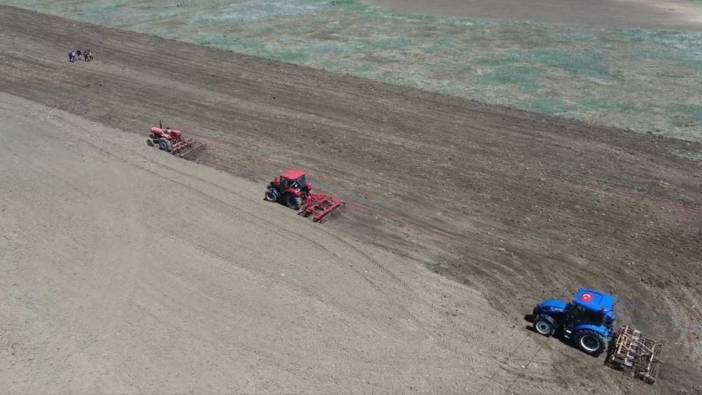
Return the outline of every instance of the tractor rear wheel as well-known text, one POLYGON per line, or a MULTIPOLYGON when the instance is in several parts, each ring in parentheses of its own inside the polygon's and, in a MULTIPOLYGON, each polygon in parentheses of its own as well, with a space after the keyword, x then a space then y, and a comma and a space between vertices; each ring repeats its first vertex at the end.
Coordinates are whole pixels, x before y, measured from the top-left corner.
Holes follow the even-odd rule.
POLYGON ((171 152, 172 146, 170 141, 166 139, 162 138, 160 139, 159 140, 159 148, 167 152, 171 152))
POLYGON ((555 321, 552 317, 548 316, 536 315, 534 323, 534 328, 536 332, 544 336, 551 336, 555 331, 556 326, 555 321))
POLYGON ((576 332, 575 338, 578 346, 585 352, 594 356, 598 356, 605 351, 607 344, 604 337, 597 333, 593 331, 589 330, 583 330, 576 332))
POLYGON ((300 197, 296 197, 291 194, 287 197, 286 201, 286 205, 291 208, 295 210, 299 210, 302 204, 302 200, 300 197))

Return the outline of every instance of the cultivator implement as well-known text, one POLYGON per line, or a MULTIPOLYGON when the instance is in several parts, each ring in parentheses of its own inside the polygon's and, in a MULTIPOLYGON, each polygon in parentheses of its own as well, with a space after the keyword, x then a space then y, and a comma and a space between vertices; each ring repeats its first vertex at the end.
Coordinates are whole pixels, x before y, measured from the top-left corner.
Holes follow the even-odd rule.
POLYGON ((344 201, 329 195, 317 194, 309 194, 304 204, 300 208, 298 214, 306 217, 311 215, 313 218, 313 222, 323 222, 325 218, 339 208, 345 205, 344 201))
POLYGON ((649 384, 653 384, 656 380, 660 363, 660 357, 662 345, 656 341, 643 337, 640 332, 627 324, 619 328, 615 335, 612 347, 607 359, 607 363, 614 368, 620 370, 628 372, 633 376, 640 379, 649 384))
POLYGON ((179 157, 186 158, 194 157, 200 152, 206 148, 206 145, 202 143, 196 142, 190 139, 184 139, 172 145, 171 153, 179 157))

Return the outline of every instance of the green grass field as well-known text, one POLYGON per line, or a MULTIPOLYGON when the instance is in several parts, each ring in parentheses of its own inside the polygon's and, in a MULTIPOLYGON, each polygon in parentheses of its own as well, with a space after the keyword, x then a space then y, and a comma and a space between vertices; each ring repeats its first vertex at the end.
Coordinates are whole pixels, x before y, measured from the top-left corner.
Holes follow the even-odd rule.
POLYGON ((611 30, 558 27, 527 23, 495 23, 476 20, 403 15, 367 7, 355 0, 246 0, 232 1, 156 0, 139 2, 125 1, 0 0, 0 2, 76 19, 318 68, 532 111, 702 142, 702 33, 631 30, 611 30))

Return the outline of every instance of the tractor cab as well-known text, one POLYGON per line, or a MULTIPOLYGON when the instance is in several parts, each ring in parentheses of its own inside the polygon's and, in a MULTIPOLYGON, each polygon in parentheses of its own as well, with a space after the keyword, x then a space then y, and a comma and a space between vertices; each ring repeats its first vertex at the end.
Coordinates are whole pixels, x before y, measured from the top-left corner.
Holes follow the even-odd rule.
POLYGON ((279 182, 282 188, 289 189, 291 188, 296 189, 307 189, 308 191, 311 189, 311 185, 307 183, 305 173, 300 170, 288 170, 283 172, 279 178, 279 182))
POLYGON ((613 326, 615 318, 614 307, 616 303, 616 299, 612 296, 601 292, 589 289, 580 289, 576 294, 573 300, 570 304, 570 308, 567 313, 567 318, 575 323, 589 323, 595 325, 613 326))
POLYGON ((577 291, 572 301, 568 303, 557 300, 546 300, 534 308, 534 329, 539 333, 546 336, 556 335, 568 340, 575 341, 576 345, 584 351, 593 355, 599 355, 605 350, 614 333, 614 324, 616 317, 614 309, 616 302, 616 297, 597 290, 583 288, 577 291))
POLYGON ((305 174, 302 170, 292 169, 284 172, 270 183, 267 189, 265 196, 266 200, 279 202, 289 207, 297 210, 302 207, 309 195, 312 187, 307 181, 305 174))

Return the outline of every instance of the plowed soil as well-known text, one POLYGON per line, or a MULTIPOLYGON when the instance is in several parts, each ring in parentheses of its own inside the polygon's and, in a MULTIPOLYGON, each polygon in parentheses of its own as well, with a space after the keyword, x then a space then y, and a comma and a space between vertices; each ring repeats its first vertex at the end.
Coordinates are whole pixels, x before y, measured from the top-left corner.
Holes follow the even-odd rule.
MULTIPOLYGON (((455 318, 447 322, 491 322, 451 335, 451 346, 473 351, 478 343, 487 345, 472 356, 473 366, 465 366, 465 381, 447 390, 494 393, 560 393, 653 391, 691 393, 702 389, 701 305, 702 278, 702 163, 689 159, 702 152, 700 144, 587 125, 274 62, 123 31, 89 25, 8 7, 0 7, 0 91, 113 128, 143 136, 159 118, 209 146, 195 161, 255 182, 262 197, 266 182, 286 167, 308 168, 322 189, 344 198, 349 205, 342 215, 322 225, 327 233, 352 239, 364 249, 383 251, 409 268, 419 265, 481 292, 490 310, 476 310, 476 300, 445 313, 455 318), (567 297, 580 286, 598 287, 619 296, 620 323, 630 323, 665 343, 664 365, 656 387, 649 387, 602 366, 602 359, 593 359, 553 339, 541 338, 528 330, 522 318, 543 297, 567 297), (65 52, 74 47, 92 47, 97 59, 91 63, 67 64, 65 52), (498 366, 481 368, 482 360, 498 366)), ((337 381, 336 387, 318 379, 310 389, 409 390, 398 381, 371 380, 378 385, 349 387, 347 381, 337 381)), ((213 389, 285 390, 284 384, 267 387, 224 386, 213 389)), ((202 237, 184 227, 182 239, 202 237)), ((321 356, 336 348, 330 343, 319 347, 321 356)), ((435 364, 425 375, 434 376, 443 369, 435 364)), ((379 365, 402 370, 394 360, 379 365)), ((247 206, 246 210, 268 210, 267 206, 247 206)), ((433 388, 428 380, 414 389, 433 388)), ((279 214, 303 221, 284 209, 279 214)), ((338 368, 350 377, 355 369, 338 368)), ((136 390, 155 390, 146 384, 136 390)), ((306 388, 301 381, 292 390, 306 388)))
MULTIPOLYGON (((340 392, 368 392, 374 390, 464 392, 480 383, 493 393, 501 389, 488 381, 504 369, 513 369, 537 343, 527 337, 518 357, 505 363, 489 355, 501 353, 489 328, 501 326, 501 319, 478 292, 426 271, 421 265, 407 265, 397 257, 333 233, 291 214, 286 208, 263 201, 255 183, 148 148, 141 135, 124 132, 0 92, 0 118, 3 122, 0 162, 2 183, 0 241, 0 387, 3 393, 177 393, 188 391, 197 393, 340 392)), ((542 354, 543 364, 530 368, 530 374, 547 374, 552 362, 542 354)), ((519 329, 504 327, 499 336, 520 337, 519 329)), ((544 390, 557 388, 549 383, 537 387, 544 390)))

